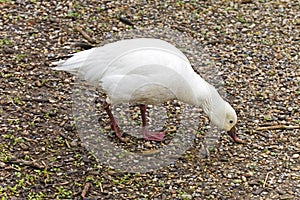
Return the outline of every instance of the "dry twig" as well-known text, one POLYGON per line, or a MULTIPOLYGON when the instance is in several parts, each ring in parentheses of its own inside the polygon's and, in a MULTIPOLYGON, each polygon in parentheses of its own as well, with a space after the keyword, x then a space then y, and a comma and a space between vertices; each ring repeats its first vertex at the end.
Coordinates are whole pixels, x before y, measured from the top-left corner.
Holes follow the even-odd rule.
POLYGON ((86 195, 91 185, 90 183, 86 183, 81 194, 81 197, 84 198, 85 198, 86 195))
POLYGON ((263 185, 263 188, 265 188, 268 178, 270 172, 269 171, 266 175, 263 185))
POLYGON ((97 41, 92 38, 79 26, 75 26, 74 29, 75 30, 79 32, 87 41, 93 44, 97 44, 97 41))
POLYGON ((39 164, 34 161, 30 161, 18 159, 14 160, 9 160, 4 162, 7 163, 12 164, 23 165, 39 169, 44 169, 45 167, 39 164))
POLYGON ((272 126, 267 126, 259 127, 255 130, 257 131, 266 130, 272 130, 285 129, 289 130, 294 129, 300 129, 300 126, 293 126, 279 125, 276 125, 272 126))
POLYGON ((120 16, 119 19, 121 22, 127 25, 134 27, 134 25, 128 18, 120 16))
POLYGON ((103 193, 104 192, 103 187, 101 181, 99 185, 100 187, 100 192, 103 193))

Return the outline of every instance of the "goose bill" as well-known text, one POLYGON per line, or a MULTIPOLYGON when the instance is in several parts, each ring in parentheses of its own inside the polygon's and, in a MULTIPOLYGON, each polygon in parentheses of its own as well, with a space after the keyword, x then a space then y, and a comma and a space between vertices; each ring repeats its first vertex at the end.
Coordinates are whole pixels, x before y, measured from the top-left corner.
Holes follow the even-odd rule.
POLYGON ((233 127, 227 132, 232 139, 236 142, 238 138, 236 132, 236 127, 235 126, 233 127))

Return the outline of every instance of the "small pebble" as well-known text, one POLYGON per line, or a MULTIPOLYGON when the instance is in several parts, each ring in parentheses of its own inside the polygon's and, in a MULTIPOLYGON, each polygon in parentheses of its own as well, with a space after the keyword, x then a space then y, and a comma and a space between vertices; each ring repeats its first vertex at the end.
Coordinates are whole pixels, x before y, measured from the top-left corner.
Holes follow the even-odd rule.
POLYGON ((258 188, 258 189, 253 191, 252 193, 255 195, 257 195, 261 194, 264 190, 264 188, 258 188))
POLYGON ((150 148, 152 148, 154 146, 148 141, 144 143, 145 147, 150 148))
POLYGON ((0 161, 0 167, 2 168, 6 166, 6 164, 5 163, 0 161))
POLYGON ((76 140, 72 140, 70 143, 71 146, 73 147, 78 146, 78 142, 76 140))
POLYGON ((247 182, 247 178, 244 176, 242 176, 242 180, 243 182, 247 182))
POLYGON ((192 195, 188 194, 183 194, 181 195, 182 199, 192 199, 192 195))
POLYGON ((292 158, 295 159, 299 158, 300 154, 296 153, 298 154, 294 154, 293 153, 292 158))

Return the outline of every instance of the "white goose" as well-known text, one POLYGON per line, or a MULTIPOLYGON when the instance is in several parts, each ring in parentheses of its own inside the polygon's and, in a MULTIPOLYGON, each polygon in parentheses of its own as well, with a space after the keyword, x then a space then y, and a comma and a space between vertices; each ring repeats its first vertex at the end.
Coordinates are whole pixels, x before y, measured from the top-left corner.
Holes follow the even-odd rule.
POLYGON ((110 105, 129 102, 133 103, 140 104, 142 119, 142 132, 145 139, 149 140, 162 141, 164 136, 164 132, 151 132, 147 129, 146 122, 146 104, 158 104, 169 100, 176 99, 189 104, 201 107, 209 117, 212 123, 219 128, 227 131, 234 141, 238 142, 242 141, 236 135, 235 125, 237 122, 237 116, 235 110, 225 101, 221 97, 215 88, 199 76, 192 68, 190 63, 184 54, 178 49, 169 43, 158 39, 142 38, 140 39, 133 39, 123 40, 76 53, 69 59, 54 63, 58 66, 53 69, 66 71, 76 75, 93 85, 98 87, 107 94, 107 98, 103 105, 110 118, 111 123, 111 127, 119 138, 124 141, 122 134, 114 118, 110 109, 110 105))

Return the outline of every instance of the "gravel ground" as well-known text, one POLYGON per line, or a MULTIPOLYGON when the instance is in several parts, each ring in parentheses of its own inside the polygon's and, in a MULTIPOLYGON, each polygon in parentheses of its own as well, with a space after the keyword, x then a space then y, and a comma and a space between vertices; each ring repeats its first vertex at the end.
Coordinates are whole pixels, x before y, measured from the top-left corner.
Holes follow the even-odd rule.
MULTIPOLYGON (((299 128, 300 122, 299 97, 300 73, 299 64, 300 34, 299 1, 295 0, 268 1, 262 0, 208 1, 131 1, 57 1, 47 2, 34 0, 28 1, 19 1, 1 0, 0 5, 0 106, 0 142, 0 198, 5 199, 300 199, 300 151, 299 128), (79 42, 88 42, 95 45, 117 33, 126 30, 132 30, 132 24, 138 29, 145 27, 163 27, 183 32, 201 43, 205 48, 216 65, 222 71, 226 92, 230 94, 230 102, 237 111, 239 119, 238 126, 240 136, 248 142, 244 144, 234 144, 226 134, 222 135, 207 159, 199 157, 200 143, 205 136, 197 133, 194 143, 176 162, 152 172, 142 173, 126 173, 117 171, 96 160, 94 156, 81 144, 72 116, 72 87, 74 83, 74 77, 63 72, 54 72, 50 67, 50 63, 57 58, 79 50, 73 46, 79 42)), ((156 144, 146 143, 150 149, 156 144)))

